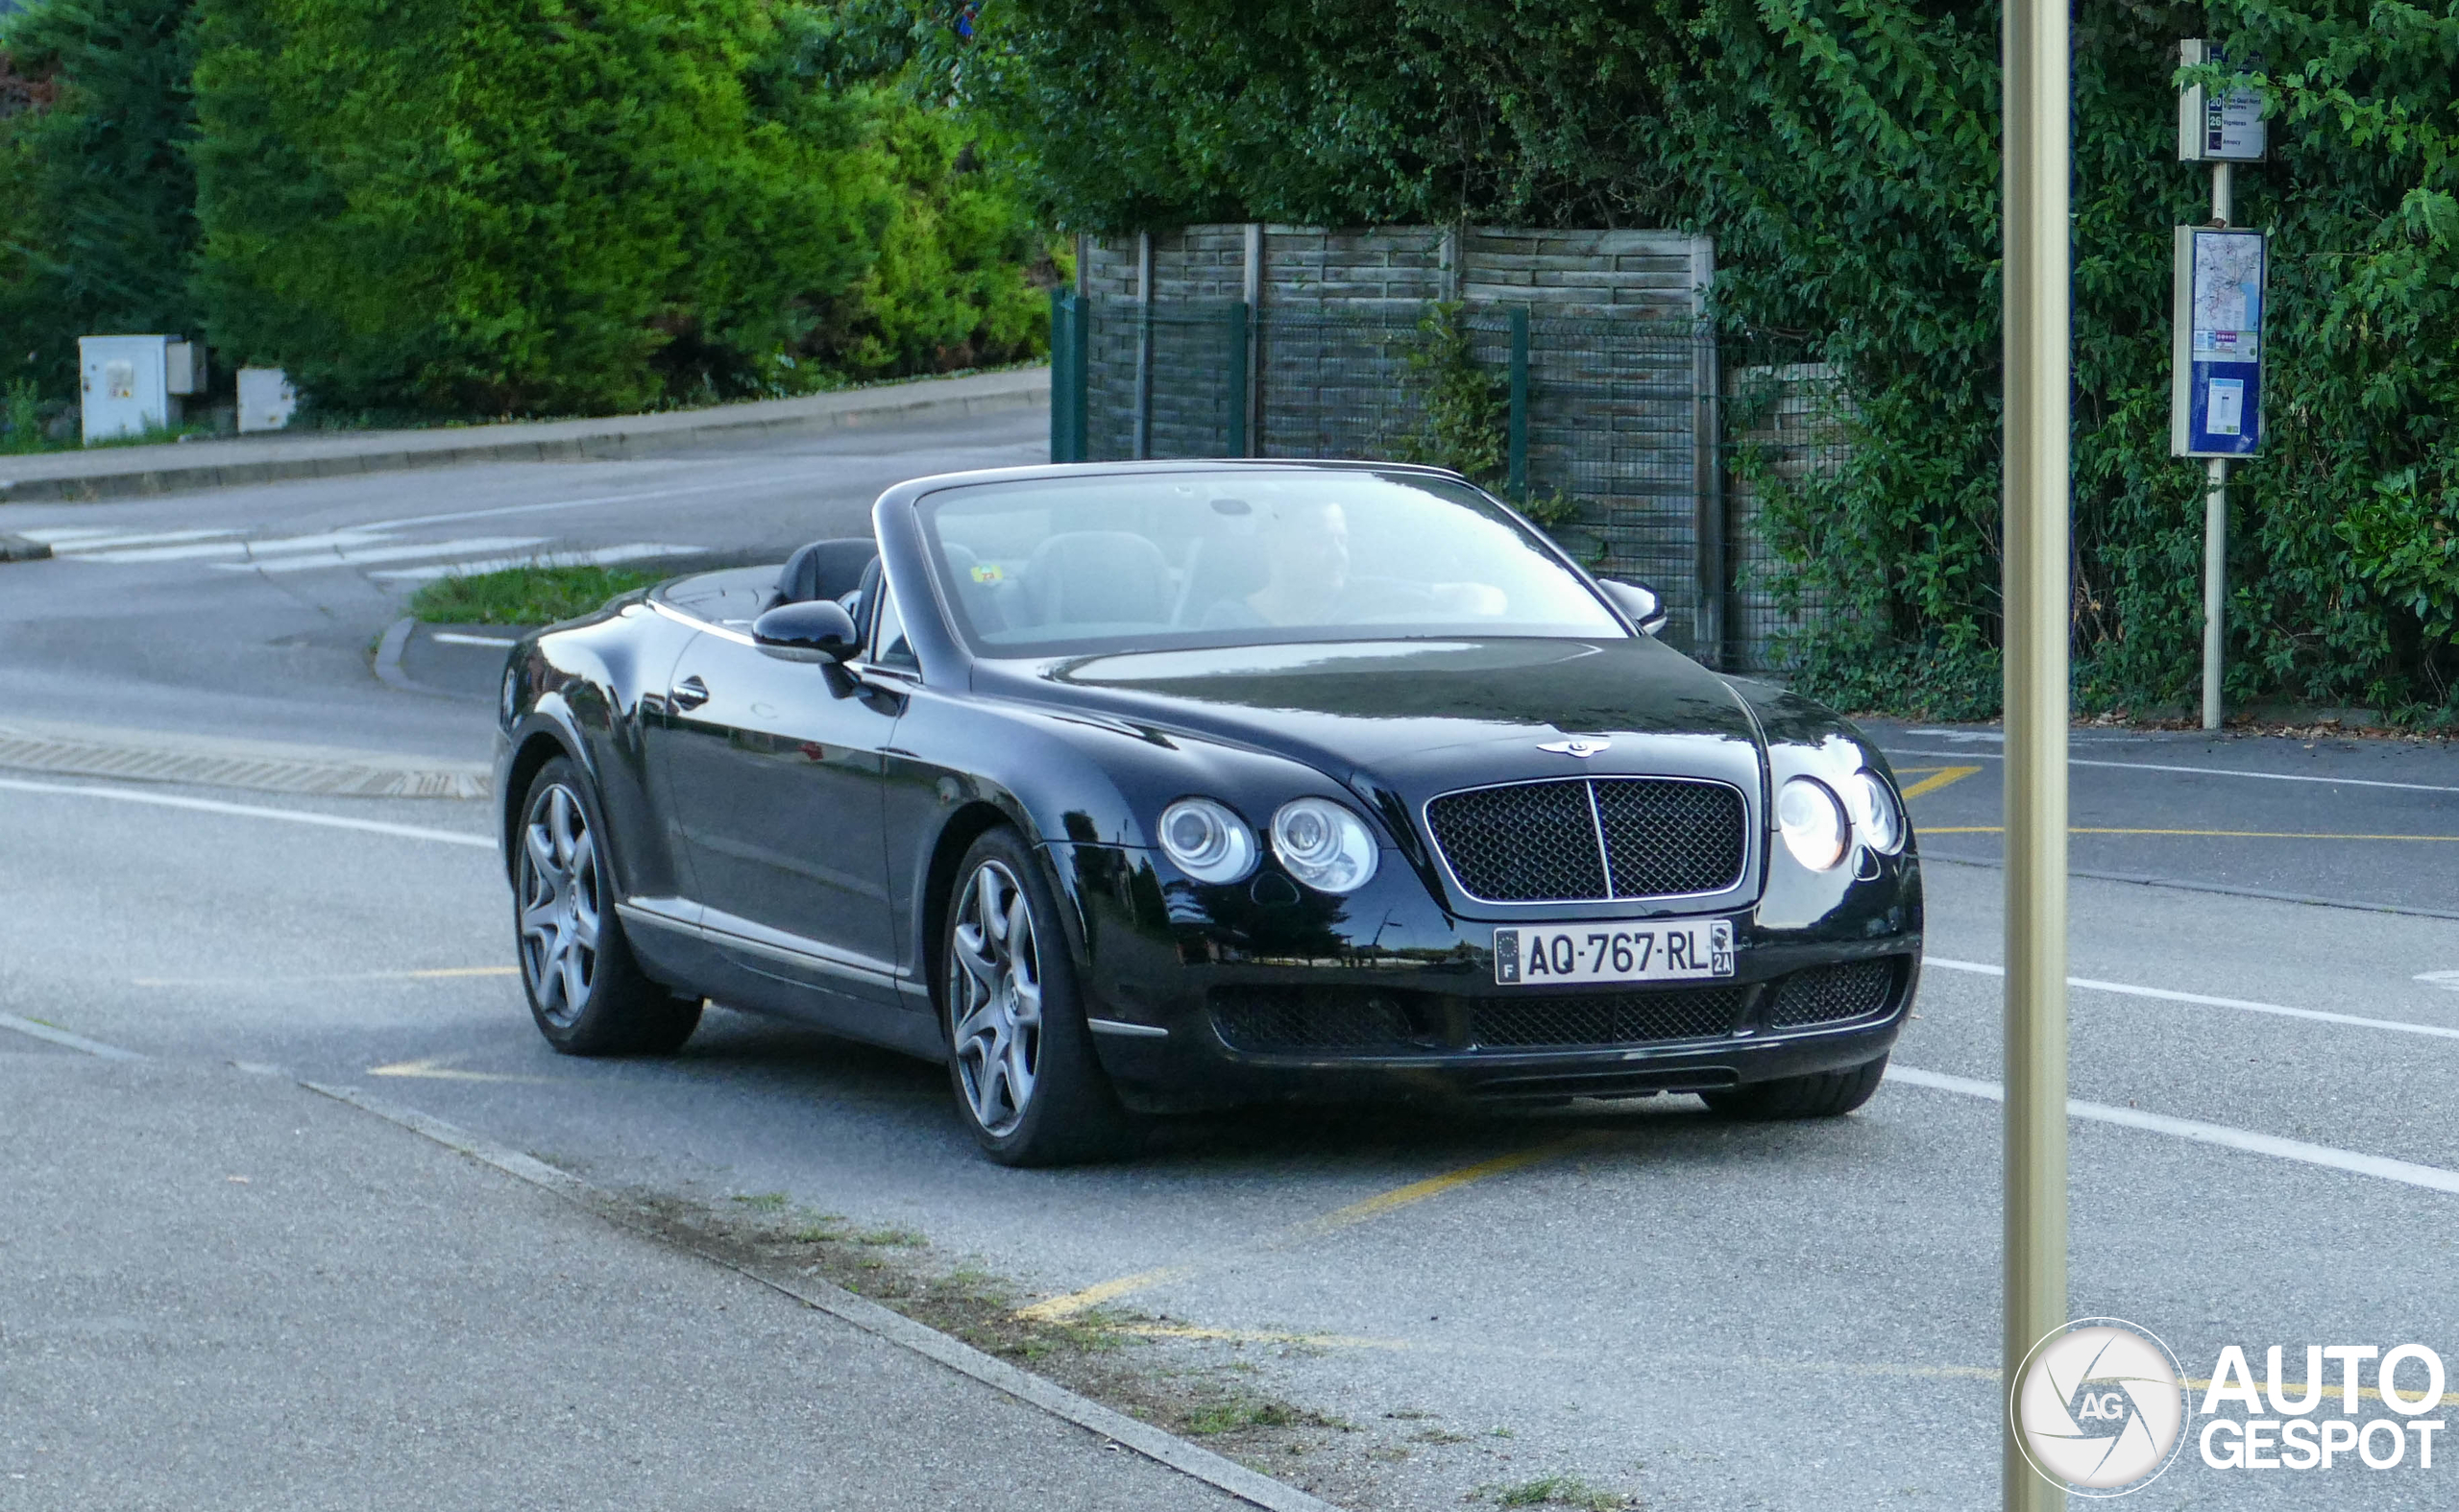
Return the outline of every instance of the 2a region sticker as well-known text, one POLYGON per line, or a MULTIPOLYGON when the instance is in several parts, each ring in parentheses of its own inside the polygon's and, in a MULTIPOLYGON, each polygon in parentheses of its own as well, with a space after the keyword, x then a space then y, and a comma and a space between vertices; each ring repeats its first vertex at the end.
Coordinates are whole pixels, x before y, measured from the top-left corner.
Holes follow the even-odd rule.
POLYGON ((2078 1497, 2115 1497, 2142 1489, 2172 1465, 2183 1442, 2190 1404, 2182 1372, 2174 1354, 2157 1336, 2122 1319, 2093 1318, 2071 1322, 2033 1345, 2009 1390, 2009 1412, 2016 1440, 2034 1471, 2078 1497))

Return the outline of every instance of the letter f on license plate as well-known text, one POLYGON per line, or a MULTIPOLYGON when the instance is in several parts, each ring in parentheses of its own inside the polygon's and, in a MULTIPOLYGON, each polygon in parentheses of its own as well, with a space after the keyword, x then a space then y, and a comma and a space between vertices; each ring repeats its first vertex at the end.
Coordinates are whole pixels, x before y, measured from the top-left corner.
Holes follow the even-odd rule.
POLYGON ((1573 984, 1662 981, 1730 976, 1735 970, 1733 925, 1728 919, 1636 926, 1626 922, 1497 927, 1494 936, 1495 981, 1501 985, 1573 984))

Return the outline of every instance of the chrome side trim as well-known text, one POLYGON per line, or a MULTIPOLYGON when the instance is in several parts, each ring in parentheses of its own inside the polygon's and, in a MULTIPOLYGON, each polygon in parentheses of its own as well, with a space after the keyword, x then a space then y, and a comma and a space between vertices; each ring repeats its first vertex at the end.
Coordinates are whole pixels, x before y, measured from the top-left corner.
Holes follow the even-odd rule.
POLYGON ((749 634, 691 614, 653 597, 648 601, 648 606, 653 612, 691 628, 745 646, 753 646, 757 644, 749 634))
POLYGON ((1481 907, 1503 908, 1558 909, 1565 906, 1668 903, 1724 898, 1740 893, 1750 882, 1761 829, 1754 821, 1751 794, 1737 785, 1719 778, 1668 773, 1612 772, 1520 779, 1451 789, 1429 796, 1418 805, 1418 823, 1448 882, 1460 897, 1481 907), (1430 816, 1431 803, 1463 793, 1554 783, 1578 783, 1585 786, 1609 895, 1603 897, 1529 900, 1489 899, 1469 890, 1453 869, 1430 816), (1741 801, 1743 817, 1742 855, 1740 873, 1735 881, 1721 888, 1696 892, 1615 895, 1611 866, 1594 784, 1611 781, 1656 781, 1692 783, 1727 788, 1741 801))
POLYGON ((695 936, 699 933, 699 920, 703 910, 697 902, 678 897, 637 897, 618 901, 617 912, 625 922, 644 924, 695 936))
POLYGON ((1171 1031, 1163 1028, 1121 1021, 1087 1017, 1086 1026, 1092 1033, 1129 1037, 1149 1037, 1167 1038, 1171 1031))
POLYGON ((891 987, 904 993, 910 984, 895 966, 678 898, 636 898, 618 903, 618 912, 624 919, 682 933, 711 943, 865 985, 891 987))

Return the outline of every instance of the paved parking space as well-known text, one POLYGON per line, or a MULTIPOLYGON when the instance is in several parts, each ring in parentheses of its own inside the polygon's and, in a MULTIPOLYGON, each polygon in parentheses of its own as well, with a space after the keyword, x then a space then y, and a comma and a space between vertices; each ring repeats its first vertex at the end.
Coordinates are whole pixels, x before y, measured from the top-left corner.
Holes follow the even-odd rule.
MULTIPOLYGON (((1729 1126, 1682 1098, 1487 1116, 1279 1110, 1171 1124, 1130 1165, 1015 1173, 975 1158, 936 1068, 720 1011, 672 1061, 561 1061, 536 1039, 500 953, 505 897, 483 847, 216 813, 20 792, 0 796, 29 871, 0 882, 0 1008, 177 1056, 260 1060, 376 1090, 615 1186, 722 1202, 746 1192, 924 1236, 940 1262, 1008 1277, 1025 1308, 1116 1320, 1155 1372, 1243 1366, 1261 1390, 1351 1424, 1283 1472, 1351 1505, 1424 1506, 1565 1474, 1668 1507, 1801 1506, 1851 1486, 1854 1505, 1969 1506, 1993 1496, 1996 1232, 1997 870, 1933 860, 1931 970, 1898 1061, 1910 1072, 1854 1118, 1811 1126, 1729 1126), (88 855, 74 888, 45 859, 88 855)), ((2459 1255, 2446 1238, 2452 1197, 2398 1174, 2459 1172, 2447 1091, 2459 996, 2429 979, 2459 967, 2459 921, 2085 879, 2076 887, 2074 972, 2074 1058, 2073 1094, 2111 1114, 2076 1125, 2075 1308, 2144 1321, 2193 1361, 2230 1342, 2414 1338, 2451 1349, 2459 1255)), ((2145 1506, 2430 1506, 2447 1500, 2431 1478, 2229 1479, 2188 1463, 2138 1500, 2145 1506)), ((475 833, 475 807, 329 801, 318 809, 475 833)))
MULTIPOLYGON (((2111 731, 2075 731, 2070 793, 2071 858, 2079 875, 2141 878, 2264 895, 2459 915, 2459 761, 2447 743, 2350 736, 2302 738, 2111 731)), ((1868 730, 1887 750, 1912 803, 1925 857, 1994 862, 2001 856, 2001 741, 1994 728, 1947 729, 1872 720, 1868 730)))

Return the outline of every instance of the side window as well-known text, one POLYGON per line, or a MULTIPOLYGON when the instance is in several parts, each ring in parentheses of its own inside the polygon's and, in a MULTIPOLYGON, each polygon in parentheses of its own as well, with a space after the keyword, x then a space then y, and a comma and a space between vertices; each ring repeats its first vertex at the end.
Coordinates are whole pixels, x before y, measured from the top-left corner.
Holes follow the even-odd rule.
POLYGON ((872 660, 883 665, 912 667, 919 665, 907 638, 897 601, 883 582, 878 593, 878 613, 870 642, 872 660))

